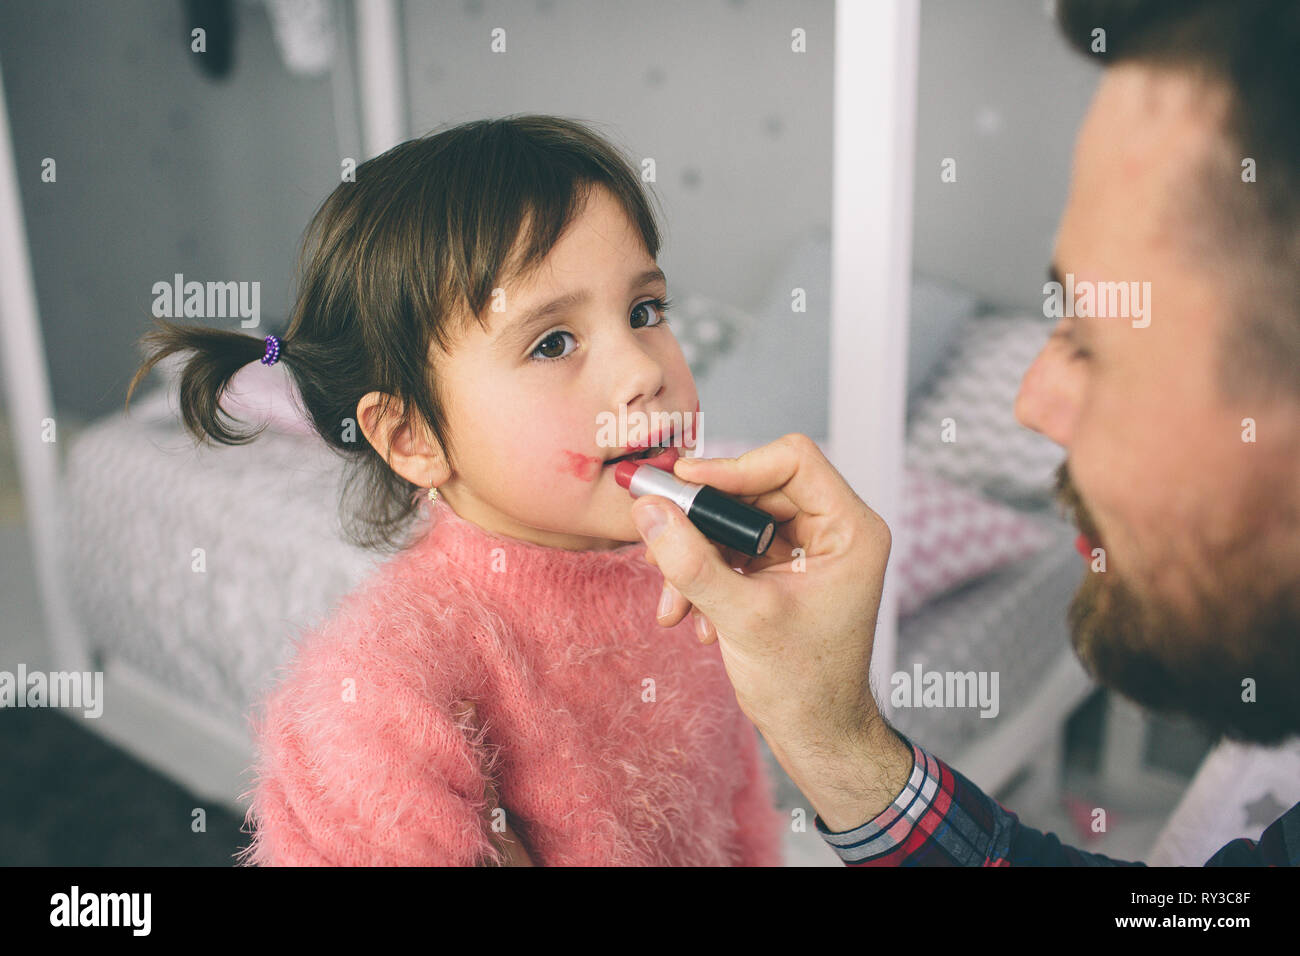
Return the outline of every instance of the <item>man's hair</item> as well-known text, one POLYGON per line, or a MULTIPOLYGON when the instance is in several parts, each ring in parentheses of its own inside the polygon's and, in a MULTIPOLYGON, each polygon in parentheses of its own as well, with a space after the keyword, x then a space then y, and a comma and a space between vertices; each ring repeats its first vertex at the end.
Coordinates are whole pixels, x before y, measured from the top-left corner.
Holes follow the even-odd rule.
MULTIPOLYGON (((1199 183, 1192 184, 1204 201, 1217 261, 1225 264, 1233 282, 1229 291, 1235 312, 1224 354, 1224 386, 1234 393, 1255 384, 1283 388, 1300 397, 1300 4, 1294 0, 1057 0, 1057 21, 1072 46, 1107 65, 1125 62, 1182 70, 1220 85, 1230 95, 1223 150, 1207 163, 1199 183), (1243 176, 1245 159, 1254 160, 1254 182, 1243 176)), ((1195 193, 1184 198, 1195 204, 1195 193)))

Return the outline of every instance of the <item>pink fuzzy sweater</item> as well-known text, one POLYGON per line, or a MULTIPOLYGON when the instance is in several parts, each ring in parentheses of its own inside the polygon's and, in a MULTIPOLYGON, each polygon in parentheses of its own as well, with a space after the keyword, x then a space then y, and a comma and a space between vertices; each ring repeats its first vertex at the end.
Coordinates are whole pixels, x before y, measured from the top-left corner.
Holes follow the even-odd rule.
POLYGON ((784 816, 776 809, 755 730, 740 710, 716 645, 700 646, 688 619, 672 629, 659 628, 654 617, 663 576, 644 561, 644 545, 575 553, 488 534, 440 502, 432 506, 432 525, 419 542, 387 561, 320 626, 299 642, 295 659, 251 719, 257 753, 248 816, 252 837, 239 862, 267 865, 471 865, 500 860, 492 843, 483 786, 490 775, 511 824, 539 865, 780 865, 784 816), (478 728, 452 717, 453 701, 476 701, 478 728))

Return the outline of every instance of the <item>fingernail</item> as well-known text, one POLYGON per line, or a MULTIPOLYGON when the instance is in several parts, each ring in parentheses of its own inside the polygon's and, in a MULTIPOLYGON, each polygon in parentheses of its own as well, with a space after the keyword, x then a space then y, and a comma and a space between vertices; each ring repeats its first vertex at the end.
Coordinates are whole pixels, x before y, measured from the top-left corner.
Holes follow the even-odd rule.
POLYGON ((648 542, 654 539, 663 529, 666 523, 666 516, 661 508, 650 506, 636 510, 634 514, 634 520, 643 539, 648 542))
POLYGON ((657 617, 664 617, 671 609, 673 601, 673 595, 670 585, 665 585, 662 591, 657 610, 657 617))
POLYGON ((695 615, 695 629, 698 639, 702 642, 707 639, 707 626, 704 618, 700 615, 695 615))

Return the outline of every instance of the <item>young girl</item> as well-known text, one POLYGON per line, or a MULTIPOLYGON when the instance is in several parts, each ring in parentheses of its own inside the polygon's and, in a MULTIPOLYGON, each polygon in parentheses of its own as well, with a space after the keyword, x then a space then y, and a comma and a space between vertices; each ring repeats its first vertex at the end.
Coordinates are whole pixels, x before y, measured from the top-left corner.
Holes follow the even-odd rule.
POLYGON ((356 544, 396 553, 298 644, 292 664, 250 718, 257 750, 242 862, 279 865, 478 865, 528 860, 541 865, 779 865, 782 826, 752 726, 739 709, 716 645, 700 646, 689 618, 670 630, 655 623, 663 576, 647 562, 631 517, 632 498, 615 483, 613 461, 636 453, 636 441, 610 448, 609 417, 674 423, 638 444, 668 447, 654 462, 670 469, 679 447, 690 447, 699 407, 694 382, 664 315, 668 305, 655 218, 633 170, 609 144, 580 123, 552 117, 526 116, 467 124, 399 145, 356 168, 356 181, 339 185, 314 217, 291 324, 282 339, 161 323, 131 391, 163 356, 192 349, 180 382, 183 419, 193 435, 236 445, 257 436, 232 432, 218 403, 230 378, 248 362, 284 363, 319 437, 349 459, 352 500, 343 523, 356 544))

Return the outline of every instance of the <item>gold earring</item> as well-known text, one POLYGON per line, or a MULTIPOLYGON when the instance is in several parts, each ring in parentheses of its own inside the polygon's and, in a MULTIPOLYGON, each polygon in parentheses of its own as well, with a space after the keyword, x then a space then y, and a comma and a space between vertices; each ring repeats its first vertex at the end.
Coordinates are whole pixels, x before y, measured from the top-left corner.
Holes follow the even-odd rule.
POLYGON ((437 502, 439 492, 437 487, 431 487, 428 492, 428 500, 431 502, 437 502))

